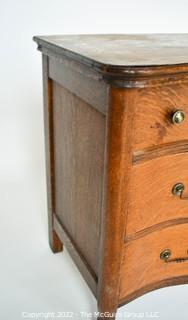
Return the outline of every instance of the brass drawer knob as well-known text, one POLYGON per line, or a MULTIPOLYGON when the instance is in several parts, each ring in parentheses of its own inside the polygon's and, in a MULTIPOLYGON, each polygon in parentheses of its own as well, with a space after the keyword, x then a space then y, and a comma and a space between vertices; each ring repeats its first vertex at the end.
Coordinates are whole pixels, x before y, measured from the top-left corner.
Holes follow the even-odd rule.
POLYGON ((185 188, 183 183, 178 183, 174 185, 172 189, 172 192, 174 195, 181 196, 185 188))
POLYGON ((183 194, 185 189, 185 187, 183 183, 178 183, 174 185, 172 189, 172 193, 175 195, 180 197, 180 199, 184 200, 188 200, 188 195, 183 194))
POLYGON ((177 110, 172 116, 172 122, 175 124, 179 124, 183 122, 185 118, 185 113, 181 110, 177 110))
POLYGON ((170 249, 165 249, 165 250, 161 252, 160 257, 161 260, 165 260, 165 261, 169 259, 171 255, 172 254, 170 249))
POLYGON ((165 249, 165 250, 161 252, 160 257, 160 259, 167 263, 179 263, 188 261, 188 255, 184 256, 177 257, 171 258, 170 258, 172 254, 171 250, 169 249, 165 249))

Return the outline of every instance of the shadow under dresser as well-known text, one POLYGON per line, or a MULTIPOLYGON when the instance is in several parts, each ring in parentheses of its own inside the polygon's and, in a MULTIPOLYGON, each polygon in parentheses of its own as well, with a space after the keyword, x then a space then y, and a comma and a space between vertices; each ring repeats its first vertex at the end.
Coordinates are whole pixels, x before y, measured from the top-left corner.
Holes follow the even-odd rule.
POLYGON ((165 286, 188 283, 188 34, 121 35, 84 35, 40 36, 34 37, 43 58, 44 109, 48 203, 50 245, 54 253, 62 251, 64 243, 98 301, 98 319, 114 319, 118 307, 152 290, 165 286))

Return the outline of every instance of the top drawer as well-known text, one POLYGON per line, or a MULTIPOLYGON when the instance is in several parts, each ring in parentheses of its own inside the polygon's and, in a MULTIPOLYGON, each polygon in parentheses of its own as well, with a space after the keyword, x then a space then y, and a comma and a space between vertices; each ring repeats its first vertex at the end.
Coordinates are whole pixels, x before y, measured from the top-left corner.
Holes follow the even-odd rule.
POLYGON ((145 148, 167 143, 188 139, 188 83, 181 83, 167 86, 142 89, 138 89, 138 93, 136 98, 136 102, 134 128, 134 150, 140 150, 145 148), (173 114, 179 110, 183 111, 185 116, 183 121, 178 124, 173 123, 173 114))

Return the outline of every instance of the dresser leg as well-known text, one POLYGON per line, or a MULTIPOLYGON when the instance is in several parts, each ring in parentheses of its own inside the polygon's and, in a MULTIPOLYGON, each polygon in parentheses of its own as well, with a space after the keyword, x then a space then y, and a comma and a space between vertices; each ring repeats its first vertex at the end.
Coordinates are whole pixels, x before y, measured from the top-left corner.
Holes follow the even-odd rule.
POLYGON ((48 76, 49 72, 48 67, 49 69, 49 58, 45 55, 43 55, 43 83, 44 105, 44 117, 45 139, 46 163, 47 188, 48 194, 48 207, 49 239, 49 243, 51 248, 54 253, 61 252, 63 249, 63 244, 56 233, 53 228, 53 214, 55 206, 55 194, 54 187, 55 183, 54 178, 55 174, 54 173, 54 152, 53 129, 53 85, 52 81, 48 76))
POLYGON ((118 310, 118 305, 116 306, 112 300, 110 304, 110 299, 106 298, 105 298, 101 300, 103 301, 98 301, 98 312, 99 314, 97 320, 115 320, 116 316, 117 308, 118 310))
POLYGON ((51 230, 50 233, 49 238, 49 242, 51 249, 54 252, 52 253, 57 253, 63 251, 63 244, 59 238, 57 234, 54 230, 51 230))

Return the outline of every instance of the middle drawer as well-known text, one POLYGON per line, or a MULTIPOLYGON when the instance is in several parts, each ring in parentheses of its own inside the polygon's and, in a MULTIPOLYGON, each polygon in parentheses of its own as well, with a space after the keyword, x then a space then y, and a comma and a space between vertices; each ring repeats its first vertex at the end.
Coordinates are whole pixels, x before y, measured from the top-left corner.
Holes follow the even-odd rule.
POLYGON ((182 223, 186 218, 188 221, 188 200, 184 200, 178 195, 173 194, 172 189, 178 183, 182 183, 185 188, 182 195, 188 195, 188 153, 176 154, 163 156, 150 160, 146 160, 138 164, 133 164, 131 173, 130 188, 127 222, 126 236, 130 237, 136 233, 147 229, 159 224, 176 224, 177 220, 182 219, 182 223))

